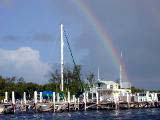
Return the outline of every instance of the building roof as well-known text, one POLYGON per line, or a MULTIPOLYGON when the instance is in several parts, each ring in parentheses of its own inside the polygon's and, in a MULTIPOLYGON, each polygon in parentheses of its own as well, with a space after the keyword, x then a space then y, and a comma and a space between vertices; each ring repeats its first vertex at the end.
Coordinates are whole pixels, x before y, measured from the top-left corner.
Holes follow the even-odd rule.
POLYGON ((99 83, 110 84, 119 84, 113 81, 101 80, 100 80, 95 83, 99 83))

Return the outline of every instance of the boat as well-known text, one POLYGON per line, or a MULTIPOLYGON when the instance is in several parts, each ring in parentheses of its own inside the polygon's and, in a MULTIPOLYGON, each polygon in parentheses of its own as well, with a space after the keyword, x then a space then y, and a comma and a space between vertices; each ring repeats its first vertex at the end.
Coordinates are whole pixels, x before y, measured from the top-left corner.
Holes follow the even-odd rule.
POLYGON ((49 112, 53 111, 53 107, 49 105, 44 104, 40 104, 37 109, 37 112, 49 112))
POLYGON ((4 112, 4 106, 2 105, 0 105, 0 114, 3 114, 4 112))
POLYGON ((15 111, 14 106, 15 105, 9 104, 4 104, 2 105, 4 108, 3 114, 14 114, 15 111))

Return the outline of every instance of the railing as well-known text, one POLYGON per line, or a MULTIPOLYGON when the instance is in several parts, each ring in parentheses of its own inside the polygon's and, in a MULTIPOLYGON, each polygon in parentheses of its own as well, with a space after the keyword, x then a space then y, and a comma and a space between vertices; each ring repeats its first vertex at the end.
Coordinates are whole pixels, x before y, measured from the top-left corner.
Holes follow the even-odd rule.
POLYGON ((90 91, 94 92, 99 91, 118 91, 118 89, 113 89, 112 87, 112 89, 104 87, 93 87, 95 88, 90 88, 90 91))
POLYGON ((113 87, 112 89, 110 88, 101 87, 97 87, 94 89, 101 90, 113 90, 113 87))

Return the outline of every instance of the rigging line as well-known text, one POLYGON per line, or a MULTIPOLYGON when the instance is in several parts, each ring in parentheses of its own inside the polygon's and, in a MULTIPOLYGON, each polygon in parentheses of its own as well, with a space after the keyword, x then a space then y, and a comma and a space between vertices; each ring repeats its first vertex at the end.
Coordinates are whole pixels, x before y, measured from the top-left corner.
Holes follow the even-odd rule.
MULTIPOLYGON (((81 81, 80 76, 78 72, 78 69, 75 61, 73 55, 70 44, 69 45, 69 41, 66 31, 64 29, 64 37, 66 38, 67 44, 70 52, 71 58, 72 56, 72 61, 73 61, 76 72, 78 76, 78 80, 81 81)), ((80 84, 81 88, 81 91, 83 91, 83 87, 81 82, 80 84)))
POLYGON ((76 66, 76 62, 75 62, 71 48, 71 46, 70 46, 68 38, 65 30, 64 31, 64 35, 66 39, 67 43, 70 53, 70 55, 71 55, 74 66, 76 66))

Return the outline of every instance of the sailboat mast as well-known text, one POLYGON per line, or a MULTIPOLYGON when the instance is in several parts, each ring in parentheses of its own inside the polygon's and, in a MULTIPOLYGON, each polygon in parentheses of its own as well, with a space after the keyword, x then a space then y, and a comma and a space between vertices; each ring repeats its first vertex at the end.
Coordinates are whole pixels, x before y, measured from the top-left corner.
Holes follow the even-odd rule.
MULTIPOLYGON (((120 88, 122 88, 122 63, 120 63, 120 88)), ((122 60, 122 56, 123 58, 122 52, 121 50, 121 62, 122 60)))
POLYGON ((64 60, 63 55, 64 57, 64 49, 63 51, 64 47, 64 35, 63 31, 64 33, 63 28, 63 24, 61 24, 61 91, 63 91, 63 76, 64 78, 63 74, 64 64, 64 60))

